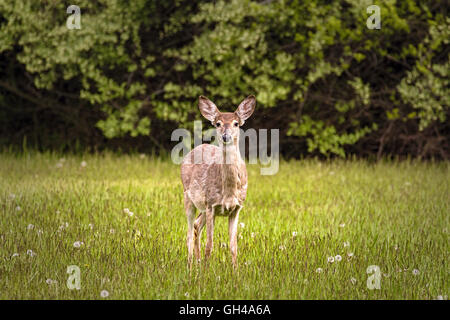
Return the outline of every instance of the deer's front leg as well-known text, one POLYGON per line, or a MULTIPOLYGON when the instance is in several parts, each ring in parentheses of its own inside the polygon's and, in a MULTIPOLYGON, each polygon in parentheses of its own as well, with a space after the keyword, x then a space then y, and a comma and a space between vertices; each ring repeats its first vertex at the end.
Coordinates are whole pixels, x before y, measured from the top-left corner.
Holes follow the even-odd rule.
POLYGON ((232 257, 232 262, 234 267, 236 267, 237 259, 237 228, 238 224, 239 212, 242 209, 239 207, 233 214, 229 216, 229 233, 230 249, 232 257))
POLYGON ((213 248, 213 244, 214 224, 214 218, 215 220, 214 213, 214 208, 207 208, 206 213, 206 224, 207 238, 205 250, 205 257, 207 260, 210 256, 213 248))

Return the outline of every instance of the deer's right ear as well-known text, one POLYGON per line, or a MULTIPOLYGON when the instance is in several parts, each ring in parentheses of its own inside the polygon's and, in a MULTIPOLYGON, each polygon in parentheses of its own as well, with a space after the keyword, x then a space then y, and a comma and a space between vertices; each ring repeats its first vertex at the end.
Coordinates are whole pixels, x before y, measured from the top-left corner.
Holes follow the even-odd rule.
POLYGON ((212 123, 213 123, 219 113, 219 111, 216 105, 211 101, 207 98, 203 96, 199 96, 199 108, 202 115, 208 120, 212 123))

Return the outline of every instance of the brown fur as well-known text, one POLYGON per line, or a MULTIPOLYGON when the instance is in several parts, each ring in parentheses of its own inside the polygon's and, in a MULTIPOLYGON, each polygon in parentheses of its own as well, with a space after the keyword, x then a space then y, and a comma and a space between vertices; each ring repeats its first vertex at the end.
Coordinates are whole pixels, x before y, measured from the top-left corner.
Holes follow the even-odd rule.
POLYGON ((207 144, 200 145, 187 154, 181 165, 181 176, 184 189, 185 208, 188 220, 188 233, 187 240, 189 265, 191 265, 193 251, 198 261, 200 257, 200 237, 202 229, 206 223, 207 229, 207 240, 205 256, 209 257, 212 252, 214 221, 216 215, 229 216, 230 249, 232 253, 232 262, 236 266, 237 252, 237 225, 239 213, 246 197, 247 187, 247 174, 245 163, 242 159, 239 152, 239 127, 236 122, 241 126, 254 110, 255 100, 251 95, 241 103, 235 113, 220 113, 215 105, 205 97, 199 97, 199 106, 203 116, 217 126, 217 136, 221 137, 225 133, 230 135, 232 139, 230 143, 226 144, 222 141, 219 147, 207 144), (196 209, 201 213, 194 222, 196 209))

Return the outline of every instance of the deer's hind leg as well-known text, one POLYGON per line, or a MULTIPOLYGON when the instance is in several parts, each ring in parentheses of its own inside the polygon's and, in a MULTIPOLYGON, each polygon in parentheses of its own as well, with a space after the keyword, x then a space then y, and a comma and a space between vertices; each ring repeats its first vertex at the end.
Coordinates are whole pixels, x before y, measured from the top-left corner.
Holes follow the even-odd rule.
POLYGON ((187 237, 188 259, 188 265, 190 269, 192 265, 192 259, 194 244, 194 229, 195 213, 196 209, 193 202, 189 199, 189 197, 185 194, 184 198, 184 202, 187 219, 188 224, 187 237))
POLYGON ((195 221, 194 226, 194 254, 197 261, 199 261, 201 257, 200 251, 201 245, 201 233, 205 225, 206 221, 206 214, 203 212, 201 212, 195 221))

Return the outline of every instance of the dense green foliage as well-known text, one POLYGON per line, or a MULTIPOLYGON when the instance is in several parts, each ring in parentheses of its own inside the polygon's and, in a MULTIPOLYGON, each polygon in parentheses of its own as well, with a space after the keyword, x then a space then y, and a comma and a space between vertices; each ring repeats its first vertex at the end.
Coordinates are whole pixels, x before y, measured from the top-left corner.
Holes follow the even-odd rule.
POLYGON ((152 1, 82 0, 76 2, 81 9, 81 29, 69 30, 66 25, 68 3, 52 1, 0 0, 0 120, 2 144, 21 143, 26 135, 32 144, 43 149, 71 145, 78 140, 82 145, 100 148, 106 145, 142 148, 171 148, 170 133, 175 127, 192 127, 192 119, 200 117, 196 104, 198 94, 206 95, 226 110, 231 110, 247 95, 253 93, 257 98, 257 112, 247 125, 256 128, 281 128, 281 150, 287 157, 307 154, 339 155, 354 154, 362 156, 392 154, 448 158, 449 106, 449 19, 446 15, 446 1, 375 1, 381 7, 381 29, 368 29, 366 21, 370 14, 365 10, 373 1, 348 0, 344 1, 258 1, 240 0, 205 2, 177 0, 152 1))
MULTIPOLYGON (((214 237, 214 248, 208 270, 201 264, 194 271, 192 277, 188 276, 186 238, 187 223, 183 206, 183 195, 178 166, 168 161, 126 155, 119 157, 112 154, 68 156, 63 159, 54 154, 29 154, 21 157, 3 153, 0 159, 0 194, 0 299, 101 299, 100 292, 106 289, 110 294, 107 299, 428 299, 447 298, 449 292, 449 172, 448 162, 424 163, 416 161, 391 162, 343 161, 321 162, 312 160, 281 162, 279 172, 272 176, 260 176, 258 165, 249 165, 248 197, 240 216, 238 247, 238 271, 233 273, 228 245, 227 218, 216 218, 214 237), (69 290, 66 286, 68 265, 78 265, 81 270, 81 290, 69 290), (381 273, 380 290, 369 290, 366 285, 369 276, 366 271, 369 265, 378 265, 381 273), (335 257, 335 262, 328 262, 328 257, 335 257), (124 208, 134 213, 131 217, 124 208)), ((206 232, 202 232, 202 250, 205 246, 206 232)))

